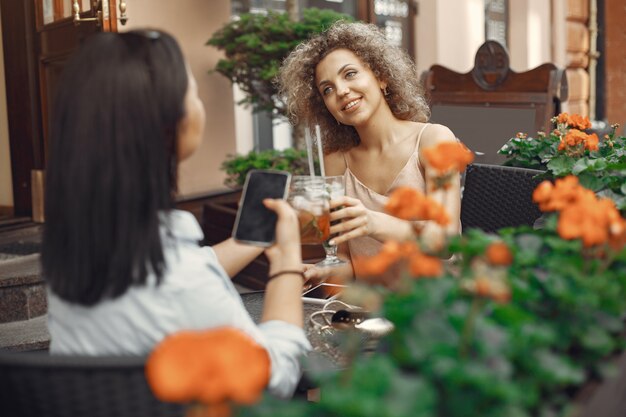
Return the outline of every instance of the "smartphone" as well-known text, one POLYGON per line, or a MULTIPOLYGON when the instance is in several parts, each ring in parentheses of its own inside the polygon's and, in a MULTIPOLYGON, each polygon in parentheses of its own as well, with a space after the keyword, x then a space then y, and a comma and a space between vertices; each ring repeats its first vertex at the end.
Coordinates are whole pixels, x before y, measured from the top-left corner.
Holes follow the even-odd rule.
POLYGON ((283 199, 287 197, 291 176, 289 172, 273 170, 250 170, 246 177, 232 235, 236 241, 264 247, 271 246, 275 240, 275 228, 277 220, 277 215, 263 205, 263 200, 267 198, 278 199, 283 199))

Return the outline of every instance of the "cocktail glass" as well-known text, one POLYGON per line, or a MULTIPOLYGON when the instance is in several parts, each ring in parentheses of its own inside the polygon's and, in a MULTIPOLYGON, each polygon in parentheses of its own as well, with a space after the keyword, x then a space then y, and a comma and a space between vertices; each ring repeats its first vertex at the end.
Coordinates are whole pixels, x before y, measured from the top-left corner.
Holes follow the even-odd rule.
POLYGON ((300 226, 300 235, 302 244, 321 244, 329 238, 330 232, 330 213, 329 204, 330 196, 326 189, 326 184, 323 177, 293 176, 292 178, 289 197, 289 202, 297 213, 300 226))
MULTIPOLYGON (((333 236, 329 236, 322 244, 324 248, 326 255, 325 259, 315 264, 316 267, 336 267, 345 264, 346 262, 337 256, 337 245, 330 245, 329 242, 333 236)), ((329 176, 323 177, 325 183, 326 191, 329 195, 331 200, 344 196, 345 194, 344 176, 329 176)), ((339 207, 333 210, 338 210, 341 208, 339 207)), ((335 223, 331 223, 332 226, 335 223)))

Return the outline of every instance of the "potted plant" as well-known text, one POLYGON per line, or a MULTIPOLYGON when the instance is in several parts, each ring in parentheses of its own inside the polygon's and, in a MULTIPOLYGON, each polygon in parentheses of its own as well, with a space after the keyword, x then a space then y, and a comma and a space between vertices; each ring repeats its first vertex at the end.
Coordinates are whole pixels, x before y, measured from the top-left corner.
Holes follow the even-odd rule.
MULTIPOLYGON (((610 200, 601 198, 582 186, 573 175, 553 183, 546 181, 537 188, 534 199, 547 214, 546 226, 540 230, 524 227, 506 229, 494 236, 476 230, 451 240, 447 252, 463 255, 454 268, 445 268, 440 261, 422 250, 419 242, 388 242, 374 258, 356 260, 363 274, 359 283, 351 286, 343 296, 347 302, 365 307, 392 321, 396 329, 383 341, 383 348, 373 353, 358 350, 364 338, 355 330, 337 334, 346 360, 343 369, 317 374, 321 395, 317 402, 277 402, 268 398, 256 406, 242 410, 240 416, 425 416, 436 417, 560 415, 586 405, 577 403, 576 395, 588 381, 594 385, 616 371, 610 357, 623 351, 624 314, 626 310, 626 223, 610 200), (390 268, 396 268, 392 282, 380 274, 390 268)), ((407 219, 427 213, 432 220, 446 222, 435 213, 441 208, 415 191, 397 190, 387 206, 388 213, 407 219)), ((613 407, 622 399, 615 396, 613 407)))
POLYGON ((535 139, 522 132, 511 139, 498 151, 507 158, 504 165, 545 170, 545 177, 554 179, 572 175, 577 176, 581 184, 602 196, 611 198, 622 212, 626 214, 626 137, 617 137, 615 133, 619 125, 615 124, 611 126, 611 130, 600 140, 596 134, 587 134, 586 130, 592 126, 587 117, 563 113, 552 119, 555 129, 548 134, 540 131, 535 139))
MULTIPOLYGON (((306 151, 292 148, 281 150, 250 151, 247 155, 229 155, 226 160, 222 163, 221 168, 227 175, 225 179, 224 184, 229 187, 238 188, 243 186, 248 171, 255 169, 271 169, 287 171, 294 175, 308 175, 310 171, 308 164, 308 157, 306 151)), ((315 160, 314 165, 315 169, 319 172, 319 161, 315 160)))
POLYGON ((278 95, 274 80, 284 59, 298 44, 306 40, 311 36, 324 30, 337 20, 352 20, 351 16, 328 10, 310 8, 304 9, 301 21, 291 20, 287 14, 270 11, 266 14, 246 13, 240 15, 239 19, 231 21, 212 35, 207 44, 216 47, 225 53, 225 58, 219 60, 213 71, 220 73, 239 86, 245 96, 238 104, 249 105, 256 111, 266 111, 273 117, 286 116, 286 108, 283 100, 278 95))

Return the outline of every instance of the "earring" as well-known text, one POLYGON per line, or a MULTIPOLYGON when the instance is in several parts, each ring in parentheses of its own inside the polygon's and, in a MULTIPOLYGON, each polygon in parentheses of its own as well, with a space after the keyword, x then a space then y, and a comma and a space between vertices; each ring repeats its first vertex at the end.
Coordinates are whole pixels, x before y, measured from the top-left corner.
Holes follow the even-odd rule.
POLYGON ((386 86, 385 86, 382 91, 385 97, 386 96, 388 95, 388 91, 386 86))

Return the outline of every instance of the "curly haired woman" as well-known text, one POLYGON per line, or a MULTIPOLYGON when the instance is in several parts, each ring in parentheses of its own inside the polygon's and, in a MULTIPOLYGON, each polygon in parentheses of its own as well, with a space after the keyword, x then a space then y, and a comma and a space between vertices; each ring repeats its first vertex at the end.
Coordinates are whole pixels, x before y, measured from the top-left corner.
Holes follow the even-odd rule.
MULTIPOLYGON (((458 234, 460 229, 460 180, 453 181, 453 186, 443 190, 429 191, 435 174, 428 166, 422 151, 445 141, 456 142, 455 135, 445 126, 428 123, 430 112, 421 90, 415 64, 405 52, 387 41, 382 31, 372 24, 337 22, 321 34, 297 46, 283 63, 279 77, 281 93, 286 100, 292 124, 319 124, 322 130, 326 175, 344 175, 347 196, 332 200, 331 208, 341 208, 331 213, 331 220, 338 221, 331 229, 331 234, 337 234, 332 243, 340 245, 340 252, 349 257, 374 255, 386 239, 403 240, 414 237, 414 224, 383 213, 383 208, 391 191, 399 186, 410 186, 418 189, 444 205, 452 221, 445 228, 428 221, 423 222, 422 235, 432 248, 439 248, 447 235, 458 234)), ((307 278, 318 279, 331 275, 346 278, 360 275, 350 262, 343 266, 332 269, 312 268, 307 271, 307 278)))

